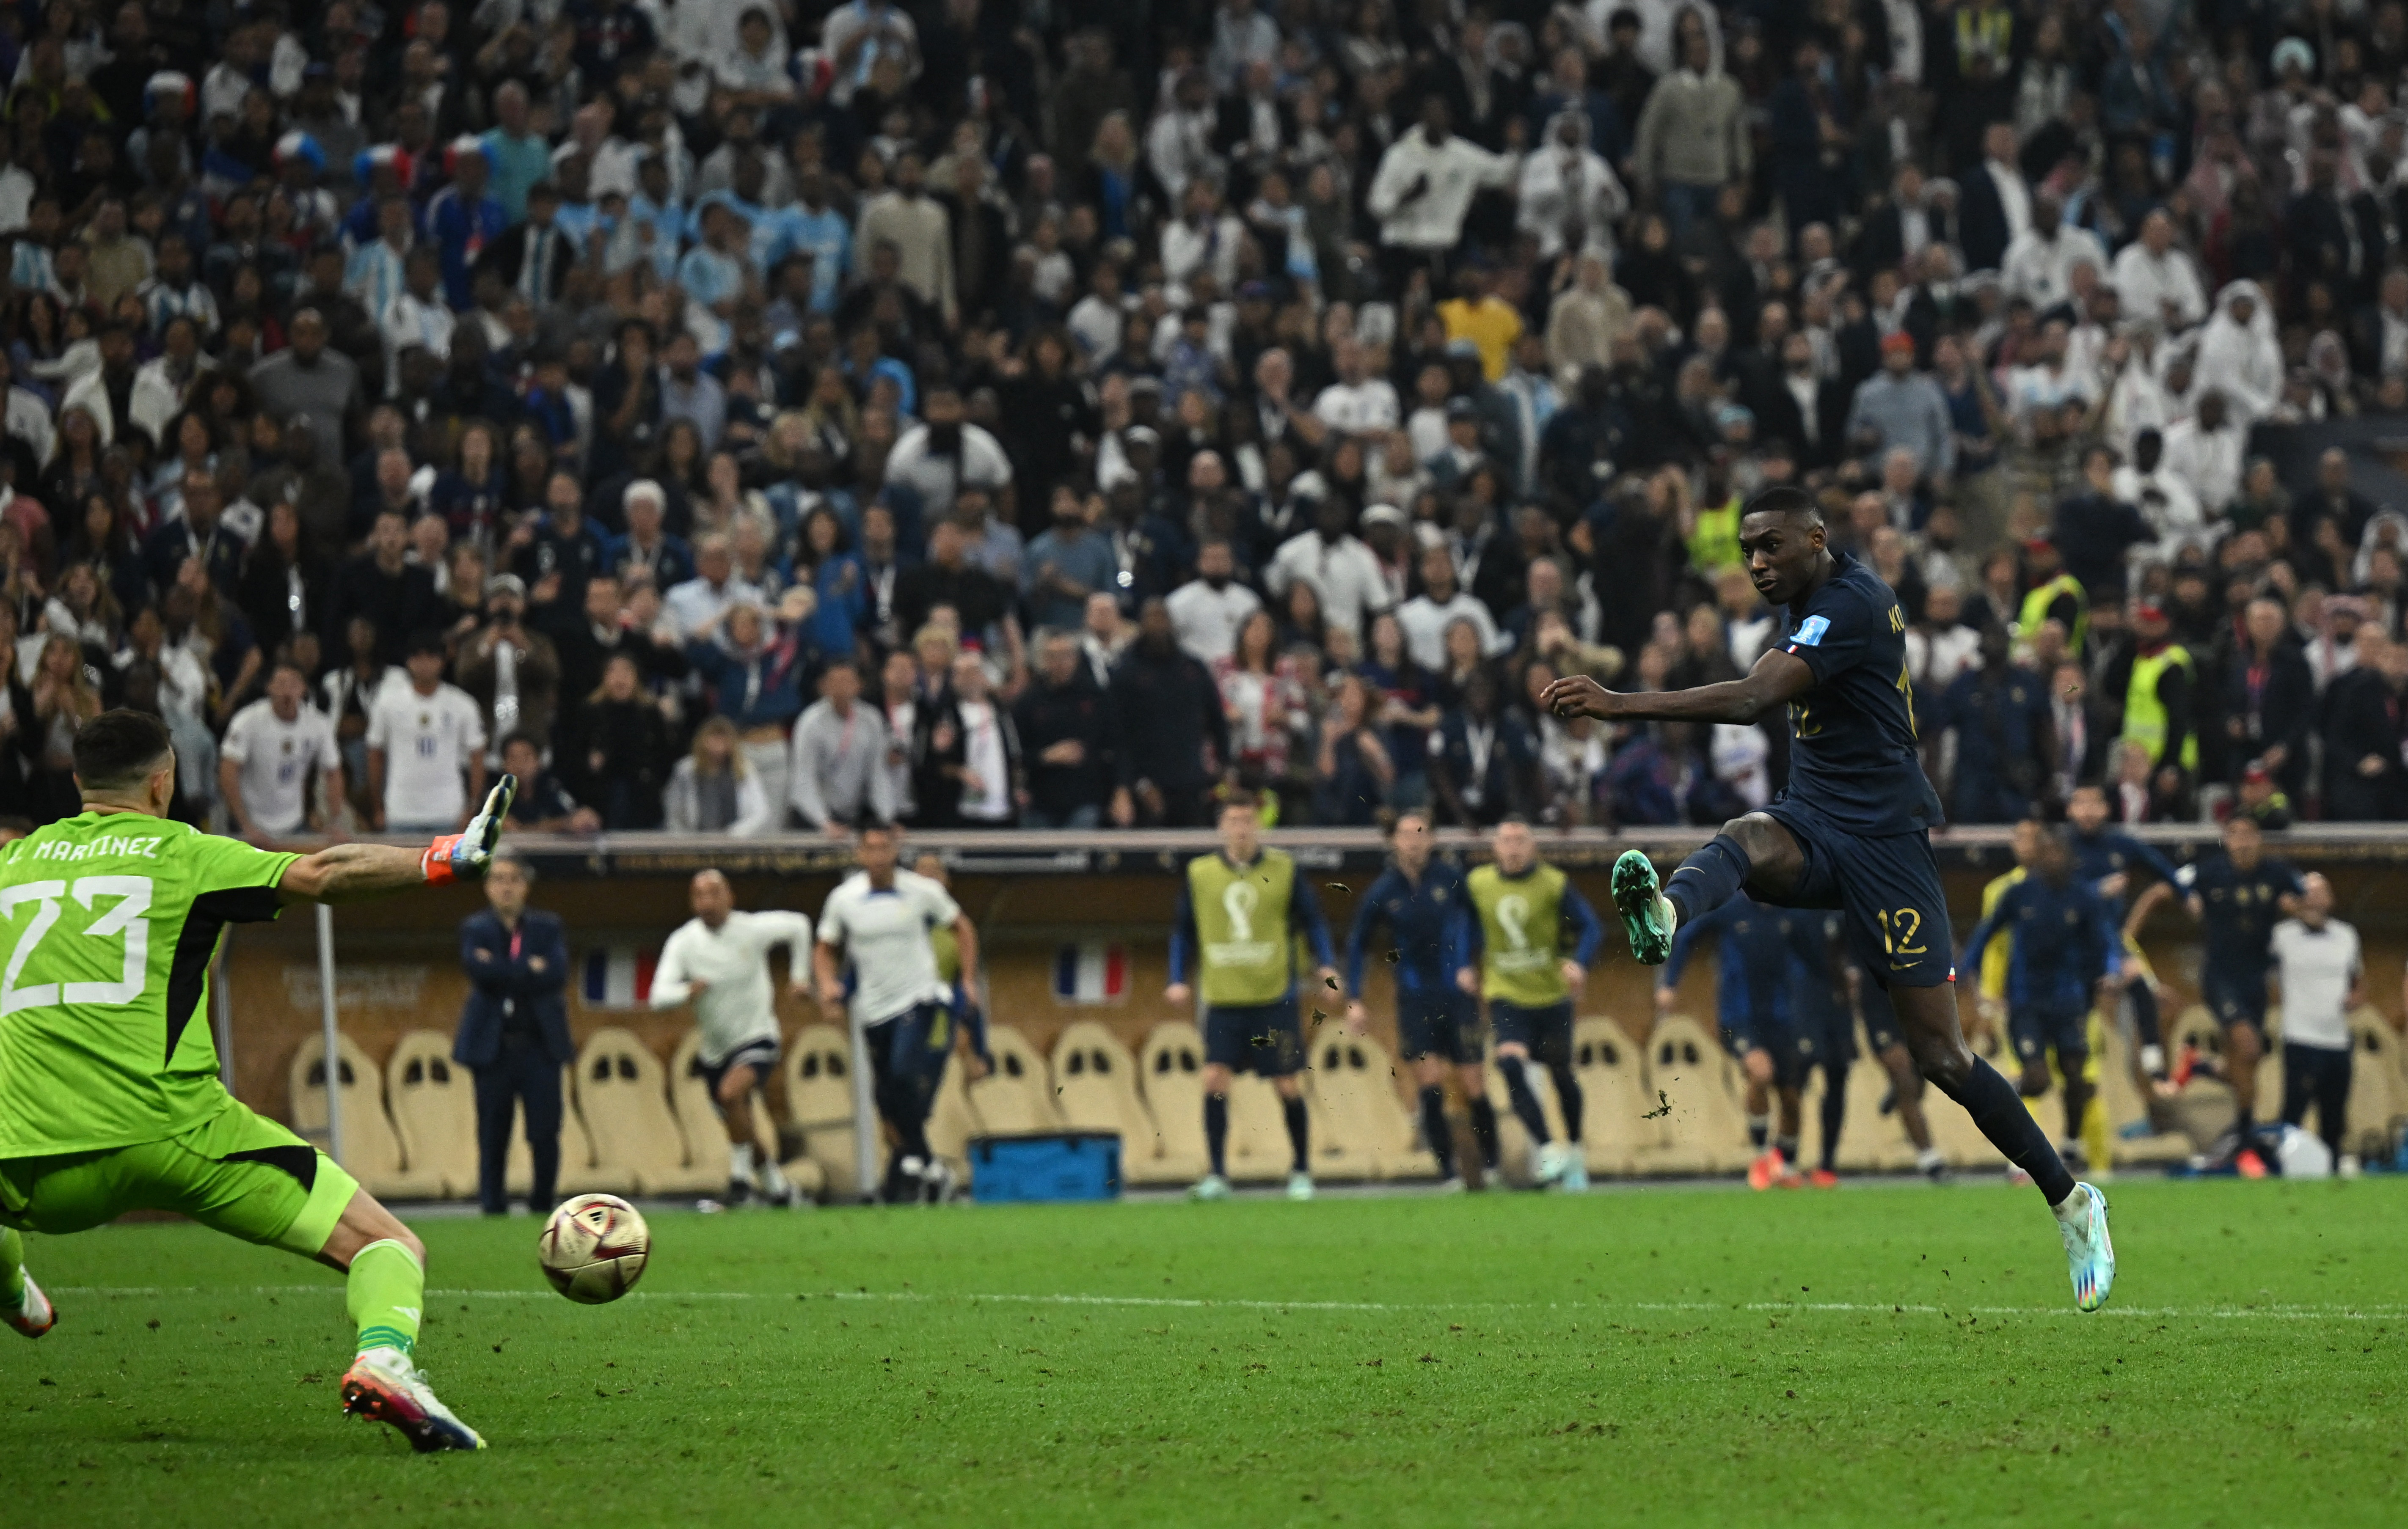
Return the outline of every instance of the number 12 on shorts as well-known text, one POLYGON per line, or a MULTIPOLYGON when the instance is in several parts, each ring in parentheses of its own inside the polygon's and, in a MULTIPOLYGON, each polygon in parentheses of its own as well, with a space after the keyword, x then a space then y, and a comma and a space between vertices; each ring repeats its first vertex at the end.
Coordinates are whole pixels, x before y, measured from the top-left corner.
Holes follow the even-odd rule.
POLYGON ((1914 943, 1918 937, 1923 918, 1919 911, 1908 907, 1893 910, 1879 910, 1877 914, 1883 928, 1885 953, 1893 956, 1914 956, 1928 953, 1926 946, 1914 943))

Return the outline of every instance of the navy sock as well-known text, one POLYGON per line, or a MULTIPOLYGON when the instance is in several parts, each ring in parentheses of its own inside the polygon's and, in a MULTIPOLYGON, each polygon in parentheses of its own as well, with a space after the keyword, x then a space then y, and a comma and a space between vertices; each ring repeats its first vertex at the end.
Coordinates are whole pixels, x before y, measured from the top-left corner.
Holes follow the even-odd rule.
POLYGON ((1799 1156, 1799 1138, 1795 1136, 1784 1135, 1774 1137, 1773 1145, 1784 1163, 1794 1165, 1799 1156))
POLYGON ((1292 1172, 1309 1173, 1309 1119, 1305 1101, 1300 1097, 1283 1099, 1283 1114, 1292 1147, 1292 1172))
POLYGON ((1555 1085, 1568 1141, 1573 1143, 1582 1142, 1584 1099, 1584 1093, 1571 1068, 1567 1065, 1550 1066, 1550 1077, 1555 1085))
POLYGON ((1204 1123, 1211 1173, 1225 1177, 1226 1147, 1228 1126, 1228 1108, 1226 1096, 1208 1093, 1204 1101, 1204 1123))
POLYGON ((1498 1065, 1506 1079, 1509 1099, 1515 1114, 1525 1126, 1534 1144, 1544 1145, 1552 1140, 1542 1109, 1528 1083, 1523 1060, 1517 1057, 1506 1057, 1499 1060, 1498 1065))
POLYGON ((1497 1116, 1492 1104, 1485 1096, 1474 1096, 1469 1102, 1469 1113, 1471 1128, 1487 1171, 1494 1173, 1499 1163, 1499 1140, 1497 1116))
POLYGON ((1827 1087, 1820 1105, 1820 1123, 1821 1166, 1825 1171, 1836 1173, 1836 1160, 1846 1110, 1846 1077, 1844 1067, 1826 1068, 1827 1087))
POLYGON ((2071 1193, 2075 1183, 2038 1122, 2033 1118, 2012 1084, 1978 1055, 1960 1088, 1952 1092, 1942 1085, 1942 1091, 1965 1108, 1984 1136, 2014 1164, 2028 1174, 2052 1207, 2071 1193))
POLYGON ((1445 1109, 1445 1092, 1442 1086, 1434 1084, 1422 1087, 1419 1092, 1423 1126, 1427 1144, 1438 1162, 1441 1178, 1455 1177, 1453 1141, 1445 1109))
POLYGON ((1747 1118, 1747 1134, 1752 1147, 1760 1154, 1768 1143, 1770 1129, 1770 1116, 1753 1115, 1747 1118))
POLYGON ((1720 834, 1687 858, 1665 885, 1664 895, 1673 904, 1683 923, 1690 922, 1724 904, 1743 887, 1753 865, 1749 856, 1728 834, 1720 834))
POLYGON ((2143 1046, 2161 1045, 2160 1021, 2156 993, 2147 981, 2136 980, 2126 990, 2131 1002, 2138 1042, 2143 1046))

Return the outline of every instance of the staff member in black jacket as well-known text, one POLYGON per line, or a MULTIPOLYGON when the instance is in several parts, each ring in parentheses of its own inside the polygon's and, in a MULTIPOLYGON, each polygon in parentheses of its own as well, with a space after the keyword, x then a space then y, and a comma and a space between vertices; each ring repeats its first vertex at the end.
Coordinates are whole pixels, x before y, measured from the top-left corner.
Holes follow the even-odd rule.
POLYGON ((461 959, 471 983, 452 1056, 474 1075, 480 1157, 480 1201, 487 1215, 507 1213, 506 1157, 516 1107, 523 1101, 533 1169, 529 1206, 540 1213, 552 1204, 558 1171, 563 1108, 561 1069, 574 1059, 564 998, 568 965, 561 918, 525 907, 534 875, 523 860, 497 854, 484 882, 490 907, 465 920, 460 929, 461 959))

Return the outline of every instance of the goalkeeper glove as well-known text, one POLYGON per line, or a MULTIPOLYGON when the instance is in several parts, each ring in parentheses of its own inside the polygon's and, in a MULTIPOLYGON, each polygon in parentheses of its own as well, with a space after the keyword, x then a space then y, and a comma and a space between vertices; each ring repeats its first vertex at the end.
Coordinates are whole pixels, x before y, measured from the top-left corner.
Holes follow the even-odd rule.
POLYGON ((504 774, 489 793, 480 810, 460 834, 435 838, 423 853, 421 865, 429 884, 480 879, 489 866, 519 783, 514 775, 504 774))

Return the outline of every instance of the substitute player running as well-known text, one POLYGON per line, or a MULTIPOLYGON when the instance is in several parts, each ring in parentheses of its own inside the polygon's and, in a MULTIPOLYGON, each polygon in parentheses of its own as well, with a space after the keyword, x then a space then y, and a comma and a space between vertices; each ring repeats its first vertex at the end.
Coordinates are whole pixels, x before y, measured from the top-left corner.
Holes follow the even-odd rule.
POLYGON ((0 861, 0 907, 13 951, 0 984, 0 1321, 31 1337, 49 1331, 57 1314, 23 1268, 22 1230, 62 1236, 103 1224, 132 1209, 174 1211, 244 1240, 282 1249, 346 1272, 347 1308, 357 1329, 355 1359, 340 1383, 345 1412, 392 1423, 421 1451, 482 1448, 482 1439, 436 1399, 412 1358, 424 1304, 424 1250, 418 1238, 331 1159, 226 1093, 206 1014, 208 968, 227 923, 271 921, 291 902, 347 903, 484 873, 516 784, 506 774, 464 831, 416 849, 348 842, 306 856, 260 850, 168 820, 178 764, 165 724, 148 714, 114 709, 82 725, 73 746, 83 810, 9 844, 0 861))
POLYGON ((1540 861, 1528 823, 1508 817, 1492 832, 1492 863, 1474 868, 1466 880, 1475 917, 1467 922, 1466 963, 1457 975, 1462 991, 1486 997, 1498 1060, 1512 1107, 1537 1148, 1536 1179, 1571 1191, 1585 1190, 1588 1181, 1582 1146, 1584 1096, 1572 1069, 1572 1000, 1581 991, 1604 933, 1595 912, 1561 870, 1540 861), (1548 1069, 1565 1124, 1567 1142, 1556 1145, 1526 1073, 1526 1065, 1534 1056, 1548 1069), (1576 932, 1573 952, 1563 953, 1563 933, 1568 922, 1576 932))
POLYGON ((1904 646, 1906 617, 1891 589, 1853 555, 1829 550, 1821 509, 1804 491, 1784 485, 1760 493, 1742 511, 1740 547, 1759 594, 1787 610, 1785 632, 1741 679, 1674 692, 1616 694, 1583 675, 1554 681, 1543 697, 1559 717, 1752 723, 1777 706, 1788 705, 1794 741, 1790 784, 1770 807, 1733 820, 1661 886, 1645 853, 1628 850, 1617 862, 1612 891, 1639 961, 1661 964, 1680 921, 1703 915, 1742 890, 1778 906, 1842 908, 1852 945, 1875 982, 1888 991, 1920 1072, 1966 1109, 1988 1139, 2033 1178, 2057 1217, 2079 1309, 2097 1310, 2112 1290, 2114 1262, 2103 1194, 2074 1180, 2009 1082, 1965 1045, 1952 993, 1947 910, 1928 833, 1942 812, 1920 763, 1904 646))
POLYGON ((795 1193, 779 1165, 775 1140, 760 1142, 752 1104, 781 1059, 781 1036, 767 956, 781 944, 788 950, 790 993, 798 998, 811 992, 805 975, 813 931, 809 917, 790 910, 739 911, 728 879, 715 868, 695 873, 689 886, 693 918, 671 934, 661 953, 649 996, 652 1009, 668 1009, 693 1003, 699 1039, 695 1062, 722 1117, 730 1144, 729 1203, 743 1204, 757 1191, 767 1203, 783 1208, 794 1204, 795 1193))
MULTIPOLYGON (((2139 870, 2154 874, 2156 886, 2174 882, 2178 873, 2167 857, 2112 825, 2105 788, 2094 784, 2076 787, 2068 801, 2067 817, 2071 832, 2069 840, 2076 876, 2091 883, 2120 919, 2131 901, 2133 875, 2139 870)), ((2149 1080, 2163 1079, 2166 1067, 2154 972, 2137 939, 2137 924, 2127 922, 2122 933, 2124 951, 2122 984, 2132 1007, 2140 1067, 2149 1080)))
POLYGON ((1749 1139, 1755 1152, 1748 1172, 1749 1187, 1758 1192, 1802 1183, 1795 1165, 1799 1154, 1801 1094, 1818 1049, 1801 1025, 1797 993, 1792 988, 1793 935, 1783 911, 1756 903, 1742 893, 1680 927, 1658 974, 1656 999, 1658 1015, 1673 1013, 1679 979, 1697 941, 1711 933, 1718 945, 1717 1019, 1727 1045, 1740 1058, 1746 1081, 1744 1102, 1749 1139))
POLYGON ((2277 925, 2272 937, 2283 999, 2284 1124, 2301 1126, 2311 1102, 2316 1107, 2319 1131, 2342 1177, 2355 1177, 2359 1166, 2357 1157, 2347 1152, 2346 1116, 2356 1040, 2347 1016, 2363 999, 2364 963, 2358 933, 2351 924, 2331 917, 2334 894, 2325 876, 2313 872, 2303 878, 2303 893, 2297 916, 2277 925))
POLYGON ((975 928, 940 882, 899 867, 899 835, 890 823, 871 822, 859 830, 855 852, 860 869, 833 890, 824 906, 813 960, 820 1008, 832 1017, 846 1001, 842 975, 849 965, 853 977, 848 1010, 869 1058, 875 1105, 897 1143, 884 1177, 889 1200, 941 1199, 951 1186, 951 1172, 929 1148, 925 1124, 953 1042, 949 1006, 954 990, 977 992, 979 948, 975 928), (957 985, 941 976, 932 935, 950 929, 959 964, 957 985))
POLYGON ((1305 935, 1316 964, 1317 992, 1338 989, 1331 942, 1317 896, 1286 852, 1261 847, 1258 807, 1251 793, 1232 793, 1224 802, 1217 821, 1221 850, 1187 863, 1170 941, 1168 1003, 1182 1008, 1195 1000, 1188 975, 1194 965, 1205 1006, 1204 1120, 1210 1171, 1190 1192, 1197 1200, 1223 1199, 1230 1193, 1226 1168, 1229 1089, 1234 1072, 1250 1071, 1269 1080, 1281 1096, 1293 1155, 1286 1193, 1294 1200, 1311 1199, 1308 1116, 1296 1076, 1305 1060, 1297 1000, 1296 936, 1305 935))
POLYGON ((2256 1073, 2264 1050, 2272 930, 2281 918, 2297 911, 2304 889, 2299 875, 2286 863, 2265 856, 2262 832, 2254 819, 2238 813, 2223 825, 2223 848, 2181 869, 2173 890, 2153 886, 2135 908, 2129 922, 2137 928, 2158 897, 2177 889, 2203 928, 2202 998, 2224 1031, 2226 1080, 2235 1095, 2236 1118, 2232 1130, 2207 1155, 2227 1162, 2244 1178, 2262 1178, 2267 1170, 2255 1140, 2256 1073))
POLYGON ((1992 937, 2011 931, 2013 939, 2007 985, 2009 1036, 2021 1065, 2020 1093, 2030 1100, 2047 1093, 2051 1056, 2062 1079, 2065 1129, 2057 1152, 2070 1165, 2082 1162, 2082 1122, 2093 1092, 2087 1078, 2089 1015, 2094 994, 2103 1005, 2120 986, 2123 935, 2110 905, 2089 881, 2077 877, 2066 835, 2044 829, 2037 836, 2028 875, 2005 889, 1975 928, 1958 963, 1961 969, 1978 970, 1992 937))
POLYGON ((1433 838, 1427 814, 1409 810, 1396 819, 1390 832, 1393 863, 1366 893, 1349 932, 1345 967, 1347 1025, 1360 1035, 1369 1018, 1361 997, 1367 953, 1383 924, 1392 941, 1399 1055, 1415 1068, 1425 1135, 1440 1166, 1443 1193, 1463 1189, 1445 1108, 1445 1083, 1452 1068, 1469 1102, 1472 1129, 1489 1174, 1497 1172, 1498 1154, 1496 1111, 1485 1096, 1476 1005, 1456 985, 1454 973, 1465 964, 1460 946, 1467 899, 1464 875, 1455 865, 1433 859, 1433 838))

